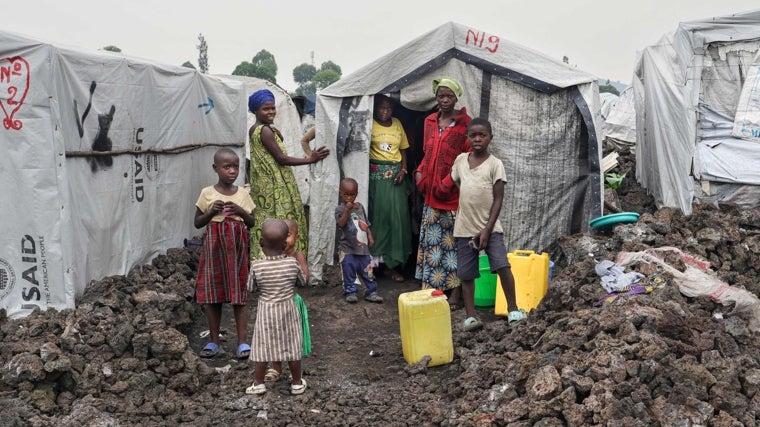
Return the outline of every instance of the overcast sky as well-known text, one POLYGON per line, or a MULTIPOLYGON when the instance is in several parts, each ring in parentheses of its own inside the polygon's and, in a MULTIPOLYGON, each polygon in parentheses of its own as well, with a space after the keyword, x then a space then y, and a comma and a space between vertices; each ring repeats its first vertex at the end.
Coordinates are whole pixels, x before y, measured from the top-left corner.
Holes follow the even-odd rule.
POLYGON ((239 63, 250 60, 262 48, 274 54, 278 67, 278 83, 289 91, 296 88, 291 75, 294 66, 313 60, 317 68, 324 61, 331 60, 341 66, 344 76, 447 21, 454 21, 523 45, 558 59, 568 56, 572 65, 600 77, 630 83, 636 51, 656 42, 663 34, 675 30, 679 22, 703 19, 760 8, 759 0, 536 0, 406 1, 327 0, 313 1, 293 0, 249 1, 235 0, 137 0, 118 2, 98 0, 28 0, 3 2, 1 28, 47 42, 93 50, 114 44, 124 53, 162 63, 178 65, 188 61, 198 66, 198 33, 207 39, 210 73, 230 74, 239 63))

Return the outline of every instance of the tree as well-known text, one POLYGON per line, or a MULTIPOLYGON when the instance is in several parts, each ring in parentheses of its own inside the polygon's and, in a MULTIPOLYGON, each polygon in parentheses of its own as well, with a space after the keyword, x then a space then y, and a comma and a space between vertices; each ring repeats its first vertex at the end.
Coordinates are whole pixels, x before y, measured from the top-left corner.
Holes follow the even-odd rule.
POLYGON ((182 64, 182 66, 187 68, 196 69, 196 68, 190 61, 186 61, 186 62, 182 64))
POLYGON ((251 62, 258 70, 258 77, 268 80, 276 84, 277 66, 274 55, 264 49, 262 49, 253 57, 251 62))
POLYGON ((209 68, 207 50, 207 44, 204 37, 203 37, 202 33, 199 33, 198 38, 200 44, 196 46, 199 51, 199 56, 198 60, 199 68, 200 72, 205 74, 208 73, 209 68))
POLYGON ((253 57, 251 62, 244 61, 239 64, 232 73, 234 75, 238 75, 254 77, 264 79, 276 83, 277 66, 274 56, 266 50, 261 50, 253 57))
POLYGON ((119 53, 123 52, 122 51, 122 50, 116 46, 112 45, 109 45, 104 47, 103 46, 102 50, 119 53))
POLYGON ((336 72, 340 78, 341 75, 342 77, 342 71, 340 66, 329 60, 327 61, 322 63, 320 69, 320 71, 328 70, 332 70, 336 72))
POLYGON ((253 77, 257 77, 257 69, 251 62, 243 61, 237 66, 232 73, 232 75, 236 75, 253 77))
POLYGON ((317 72, 316 68, 312 64, 304 63, 297 66, 293 69, 293 77, 294 81, 300 85, 303 85, 311 81, 317 72))
POLYGON ((335 71, 331 69, 327 69, 325 70, 321 70, 317 72, 312 80, 318 90, 324 89, 331 84, 339 80, 341 76, 335 71))
POLYGON ((316 91, 322 89, 339 80, 342 74, 341 67, 329 60, 322 63, 318 71, 312 64, 304 63, 299 65, 293 69, 293 77, 295 82, 299 84, 295 92, 296 95, 307 95, 316 93, 316 91))

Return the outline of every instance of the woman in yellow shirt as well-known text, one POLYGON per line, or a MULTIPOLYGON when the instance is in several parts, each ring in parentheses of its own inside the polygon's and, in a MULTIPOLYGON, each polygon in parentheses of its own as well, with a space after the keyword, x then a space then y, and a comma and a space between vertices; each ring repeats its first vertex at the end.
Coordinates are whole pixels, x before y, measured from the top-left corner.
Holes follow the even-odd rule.
POLYGON ((406 151, 410 145, 400 120, 392 117, 394 102, 384 95, 375 95, 374 116, 371 139, 370 156, 369 215, 374 237, 374 244, 370 251, 377 262, 384 263, 394 281, 403 282, 404 278, 400 270, 412 251, 412 241, 411 222, 408 201, 409 182, 407 178, 407 162, 406 151))

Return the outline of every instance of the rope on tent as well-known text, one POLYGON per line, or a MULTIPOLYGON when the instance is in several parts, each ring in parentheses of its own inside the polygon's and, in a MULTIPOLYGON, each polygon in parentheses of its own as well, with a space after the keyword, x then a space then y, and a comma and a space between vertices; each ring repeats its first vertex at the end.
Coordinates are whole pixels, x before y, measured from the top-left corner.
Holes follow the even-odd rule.
POLYGON ((100 157, 105 156, 128 155, 151 154, 178 154, 197 149, 211 146, 220 147, 243 147, 245 143, 208 143, 204 144, 194 144, 186 145, 164 149, 130 149, 107 151, 65 151, 65 157, 100 157))

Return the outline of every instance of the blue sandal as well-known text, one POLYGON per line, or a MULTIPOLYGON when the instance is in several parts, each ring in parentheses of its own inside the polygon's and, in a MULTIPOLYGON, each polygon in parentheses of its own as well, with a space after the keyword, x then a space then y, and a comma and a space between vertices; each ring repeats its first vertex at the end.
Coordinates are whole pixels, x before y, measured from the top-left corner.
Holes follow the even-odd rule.
POLYGON ((251 349, 250 345, 246 343, 241 343, 238 347, 236 354, 237 359, 241 360, 248 359, 250 355, 251 349))
POLYGON ((208 342, 204 347, 199 354, 200 357, 208 359, 213 358, 217 355, 220 349, 218 344, 212 342, 208 342))

